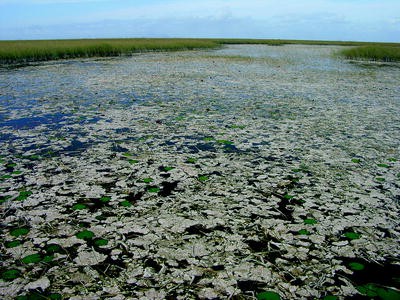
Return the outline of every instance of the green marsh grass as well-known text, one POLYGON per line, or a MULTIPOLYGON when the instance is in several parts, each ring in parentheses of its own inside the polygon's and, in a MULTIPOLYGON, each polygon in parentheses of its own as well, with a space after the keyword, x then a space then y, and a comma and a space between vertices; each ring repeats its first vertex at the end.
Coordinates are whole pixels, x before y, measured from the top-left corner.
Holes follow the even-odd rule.
POLYGON ((361 60, 365 60, 380 61, 387 62, 400 61, 400 46, 389 46, 374 45, 370 46, 361 46, 341 51, 341 55, 349 59, 361 60))
MULTIPOLYGON (((318 45, 366 46, 371 47, 383 47, 392 49, 400 44, 390 43, 373 43, 342 41, 318 41, 296 40, 262 39, 182 39, 174 38, 170 39, 154 38, 133 38, 131 39, 84 39, 62 40, 29 40, 21 41, 0 41, 0 64, 23 64, 31 62, 76 58, 101 57, 128 55, 134 53, 154 51, 172 51, 217 48, 227 44, 261 44, 275 46, 291 44, 318 45)), ((394 48, 397 54, 398 48, 394 48)))
POLYGON ((141 52, 156 51, 169 51, 188 50, 210 48, 214 48, 220 45, 216 42, 211 40, 195 39, 84 39, 80 40, 47 40, 25 41, 0 41, 0 63, 6 64, 11 63, 22 63, 40 61, 75 58, 115 56, 141 52))

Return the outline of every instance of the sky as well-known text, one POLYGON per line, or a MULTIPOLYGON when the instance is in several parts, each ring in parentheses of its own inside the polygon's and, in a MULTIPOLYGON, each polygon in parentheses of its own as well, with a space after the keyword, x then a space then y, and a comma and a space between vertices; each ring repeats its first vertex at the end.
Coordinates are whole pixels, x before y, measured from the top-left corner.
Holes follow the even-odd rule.
POLYGON ((135 37, 251 38, 361 41, 400 42, 400 0, 224 0, 78 0, 0 0, 0 40, 37 39, 90 38, 135 37))

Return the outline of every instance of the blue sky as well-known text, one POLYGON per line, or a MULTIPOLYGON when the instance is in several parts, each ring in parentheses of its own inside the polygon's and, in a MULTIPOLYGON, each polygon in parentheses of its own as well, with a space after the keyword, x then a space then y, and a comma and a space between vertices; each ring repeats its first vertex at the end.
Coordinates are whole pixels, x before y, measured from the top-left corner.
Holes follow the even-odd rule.
POLYGON ((400 42, 400 0, 244 0, 131 0, 0 0, 0 39, 39 39, 72 38, 129 37, 208 37, 253 38, 310 39, 400 42))

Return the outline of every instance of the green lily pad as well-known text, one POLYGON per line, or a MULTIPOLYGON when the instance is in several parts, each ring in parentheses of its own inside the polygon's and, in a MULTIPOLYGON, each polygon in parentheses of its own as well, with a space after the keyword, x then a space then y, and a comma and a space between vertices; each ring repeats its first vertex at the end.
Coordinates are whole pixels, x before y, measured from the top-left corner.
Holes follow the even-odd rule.
POLYGON ((53 261, 54 257, 55 256, 49 255, 45 256, 44 256, 42 260, 42 262, 46 263, 50 263, 49 262, 53 261))
POLYGON ((382 163, 376 165, 379 167, 386 168, 389 168, 389 165, 382 163))
POLYGON ((5 247, 8 248, 13 248, 21 245, 22 244, 21 241, 15 240, 16 241, 11 241, 5 242, 5 247))
POLYGON ((304 229, 302 229, 298 231, 298 234, 301 235, 310 235, 311 234, 308 230, 304 229))
POLYGON ((83 231, 78 232, 75 236, 80 239, 89 240, 87 239, 92 239, 94 237, 94 233, 91 231, 87 230, 83 230, 83 231))
POLYGON ((328 295, 324 297, 323 300, 335 300, 340 299, 336 296, 330 295, 328 295))
POLYGON ((53 293, 49 295, 49 298, 52 300, 62 300, 62 295, 58 293, 53 293))
POLYGON ((19 196, 14 200, 19 201, 23 201, 27 199, 31 194, 32 196, 32 192, 30 191, 26 191, 27 190, 23 191, 20 191, 19 196))
POLYGON ((226 140, 218 140, 215 142, 225 145, 233 145, 234 143, 232 141, 226 140))
POLYGON ((121 204, 120 205, 124 207, 130 207, 133 205, 128 201, 123 201, 119 203, 121 204))
POLYGON ((317 224, 318 222, 317 220, 310 218, 311 219, 306 219, 304 220, 304 224, 311 225, 317 224))
POLYGON ((11 281, 21 276, 21 271, 20 271, 16 269, 9 269, 11 270, 7 270, 2 273, 1 278, 6 281, 11 281))
POLYGON ((61 246, 60 246, 56 244, 50 244, 46 246, 45 250, 46 252, 51 254, 52 253, 62 252, 62 250, 61 246))
POLYGON ((170 166, 165 166, 164 168, 163 166, 163 171, 167 172, 172 170, 175 168, 170 166))
POLYGON ((197 159, 193 158, 189 158, 185 161, 188 163, 192 163, 193 164, 197 162, 197 159))
POLYGON ((397 162, 397 159, 395 158, 389 158, 388 161, 391 162, 397 162))
POLYGON ((130 159, 127 161, 131 164, 135 164, 139 163, 139 161, 134 159, 130 159))
POLYGON ((229 127, 232 129, 243 129, 247 126, 243 125, 233 125, 229 127))
POLYGON ((108 240, 106 239, 99 239, 95 240, 94 244, 97 246, 104 246, 108 244, 108 240))
POLYGON ((258 294, 257 295, 257 300, 280 300, 281 298, 279 294, 275 292, 271 291, 264 291, 266 292, 262 292, 258 294))
POLYGON ((13 177, 10 175, 3 175, 2 174, 1 179, 9 179, 13 177))
POLYGON ((142 181, 145 183, 150 183, 154 181, 152 178, 144 178, 142 181))
POLYGON ((100 198, 100 201, 104 203, 106 203, 110 201, 111 199, 111 197, 105 196, 104 196, 100 198))
POLYGON ((389 288, 384 288, 372 283, 371 283, 369 284, 368 284, 356 287, 357 290, 362 294, 368 297, 378 297, 383 300, 396 300, 400 299, 400 292, 397 291, 389 288))
POLYGON ((361 161, 361 159, 353 158, 351 161, 354 163, 360 163, 361 161))
POLYGON ((361 236, 360 234, 353 232, 346 232, 345 231, 344 236, 347 238, 351 240, 359 239, 361 236))
POLYGON ((285 199, 290 200, 294 198, 295 196, 287 194, 286 194, 282 197, 285 199))
POLYGON ((30 230, 27 228, 15 228, 17 229, 13 229, 10 231, 10 235, 15 236, 13 237, 17 237, 28 234, 30 230))
POLYGON ((365 267, 365 265, 361 263, 354 262, 350 262, 349 265, 350 269, 352 269, 354 271, 360 271, 364 269, 365 267))
POLYGON ((19 170, 17 171, 13 171, 12 174, 15 175, 19 175, 23 173, 24 172, 19 170))
POLYGON ((5 166, 8 168, 13 168, 18 165, 15 163, 9 163, 5 166))
POLYGON ((380 177, 376 177, 375 180, 379 182, 385 182, 385 178, 380 177))
POLYGON ((158 193, 160 190, 160 188, 156 187, 148 187, 147 190, 148 192, 153 193, 158 193))
POLYGON ((126 152, 122 154, 122 155, 126 157, 130 157, 133 155, 131 153, 127 152, 126 152))
POLYGON ((77 210, 82 210, 87 208, 88 207, 84 204, 78 203, 79 204, 75 204, 72 208, 72 209, 77 210))
POLYGON ((209 178, 209 177, 204 175, 200 175, 198 178, 199 181, 204 182, 208 180, 209 178))
POLYGON ((41 255, 38 253, 34 253, 36 254, 32 254, 24 257, 21 261, 25 264, 37 263, 41 261, 42 259, 41 255))

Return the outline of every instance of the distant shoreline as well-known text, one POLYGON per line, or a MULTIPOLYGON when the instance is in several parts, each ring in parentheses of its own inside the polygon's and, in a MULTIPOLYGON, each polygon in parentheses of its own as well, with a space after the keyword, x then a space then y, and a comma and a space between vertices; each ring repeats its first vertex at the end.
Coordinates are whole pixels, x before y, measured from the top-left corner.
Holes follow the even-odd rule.
POLYGON ((169 39, 157 38, 134 38, 132 39, 84 39, 62 40, 30 40, 0 41, 0 64, 6 65, 23 64, 34 62, 76 58, 103 57, 110 57, 130 54, 135 53, 155 51, 174 51, 217 48, 227 44, 262 44, 276 46, 291 44, 318 45, 332 45, 349 46, 368 47, 369 51, 353 51, 351 55, 344 52, 343 55, 348 58, 356 58, 389 61, 395 61, 400 60, 400 43, 386 43, 364 42, 340 41, 296 40, 264 39, 185 39, 173 38, 169 39), (371 51, 375 53, 379 53, 379 55, 371 54, 371 51))

